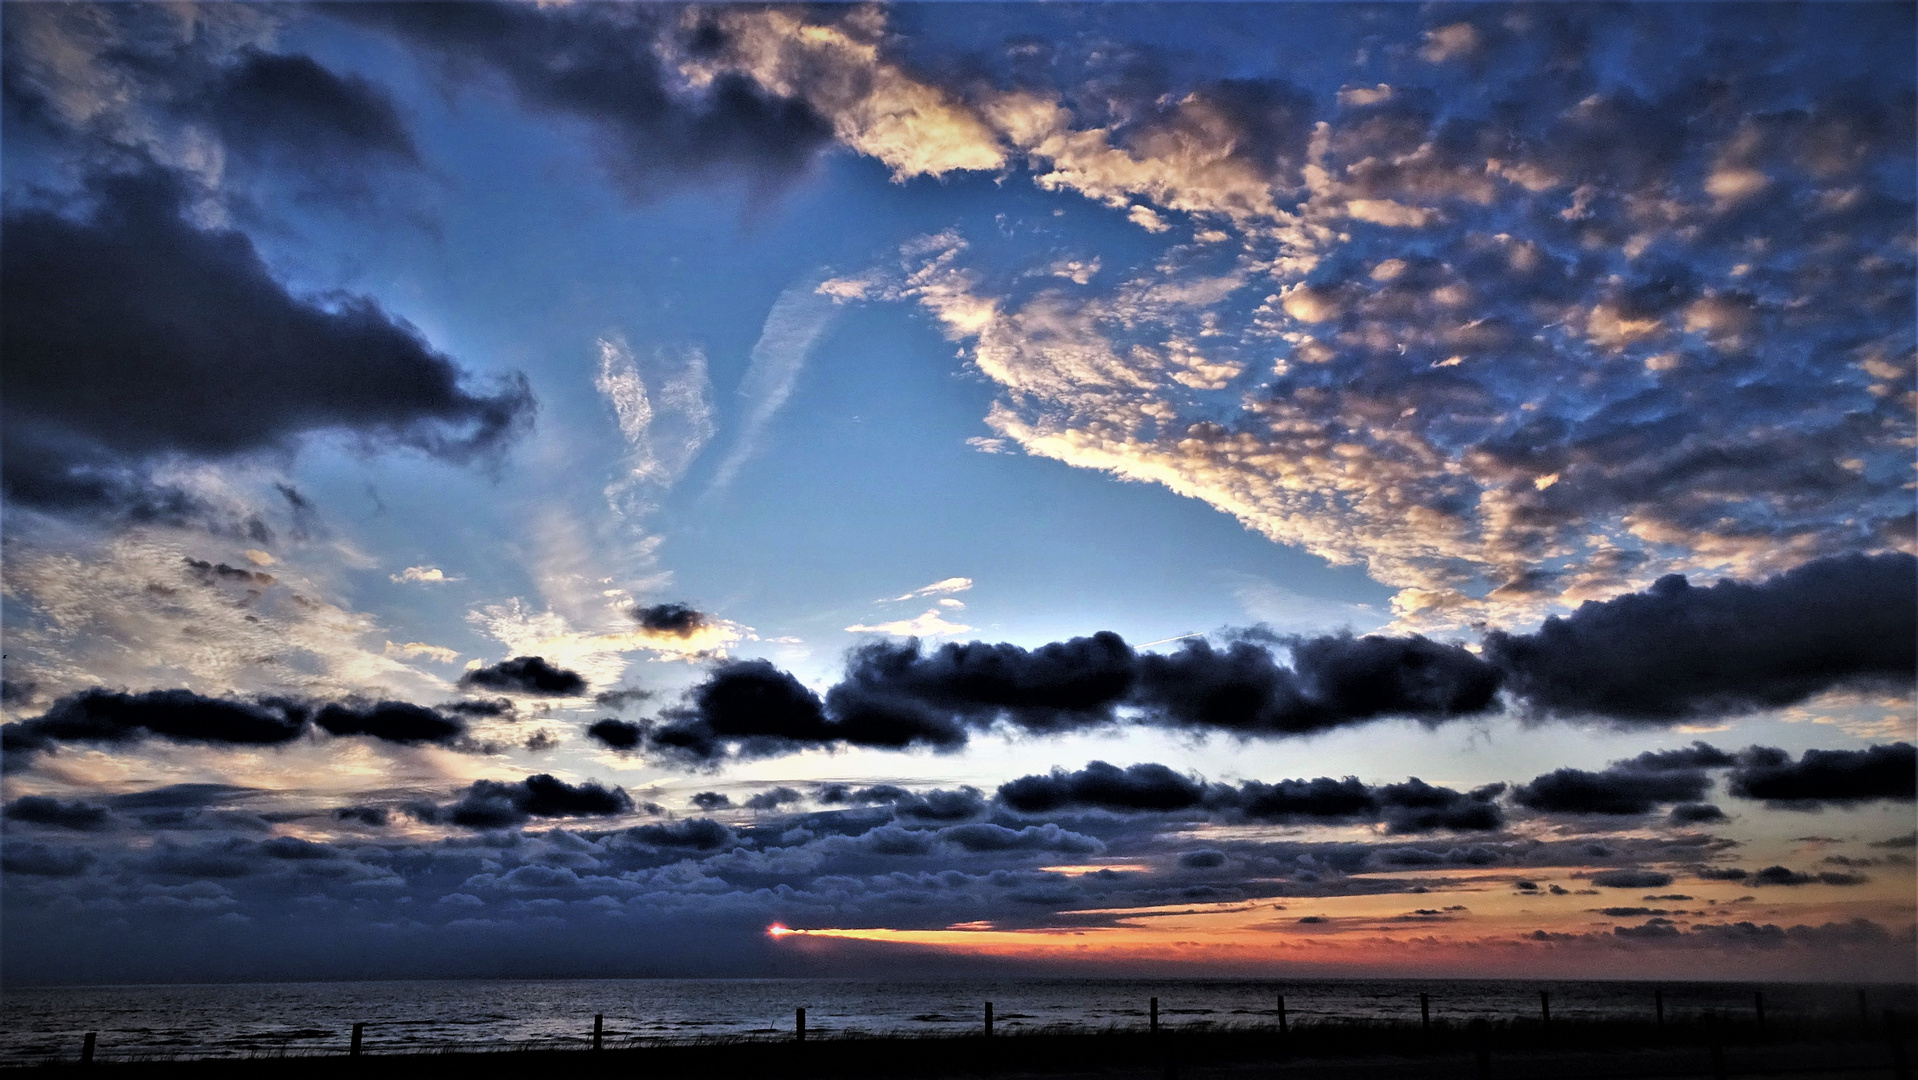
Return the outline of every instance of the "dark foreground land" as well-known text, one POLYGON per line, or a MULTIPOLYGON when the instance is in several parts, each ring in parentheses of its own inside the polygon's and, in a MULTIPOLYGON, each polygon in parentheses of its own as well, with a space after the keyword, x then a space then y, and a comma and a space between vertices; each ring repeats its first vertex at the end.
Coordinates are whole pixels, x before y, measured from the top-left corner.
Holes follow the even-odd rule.
POLYGON ((904 1080, 975 1077, 1062 1080, 1349 1080, 1583 1080, 1587 1078, 1694 1078, 1789 1077, 1795 1080, 1911 1080, 1905 1023, 1796 1024, 1579 1022, 1452 1025, 1318 1024, 1282 1032, 1275 1027, 1166 1031, 1047 1032, 939 1037, 844 1036, 716 1041, 689 1045, 621 1045, 610 1040, 603 1049, 517 1049, 187 1060, 67 1061, 33 1067, 62 1073, 99 1072, 114 1080, 361 1080, 478 1080, 586 1073, 642 1080, 904 1080))

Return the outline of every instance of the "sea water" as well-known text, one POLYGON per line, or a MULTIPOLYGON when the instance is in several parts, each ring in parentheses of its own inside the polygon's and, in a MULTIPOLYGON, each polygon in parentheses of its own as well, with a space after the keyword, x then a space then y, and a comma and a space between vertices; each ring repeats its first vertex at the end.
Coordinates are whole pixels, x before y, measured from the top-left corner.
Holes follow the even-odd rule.
MULTIPOLYGON (((363 1023, 365 1051, 587 1046, 595 1014, 602 1015, 607 1047, 732 1038, 790 1038, 803 1006, 809 1035, 853 1033, 960 1034, 981 1029, 985 1002, 992 1001, 998 1032, 1043 1028, 1090 1030, 1146 1025, 1150 999, 1157 997, 1162 1027, 1274 1025, 1280 994, 1291 1025, 1337 1020, 1419 1020, 1419 994, 1427 994, 1434 1023, 1538 1017, 1544 990, 1554 1019, 1652 1018, 1655 989, 1662 991, 1667 1019, 1751 1016, 1760 990, 1770 1020, 1857 1017, 1859 987, 1837 985, 1463 980, 987 979, 919 982, 842 980, 659 980, 459 980, 79 987, 0 989, 0 1064, 24 1064, 77 1056, 84 1032, 98 1032, 97 1056, 106 1059, 344 1053, 353 1023, 363 1023)), ((1874 986, 1867 989, 1869 1010, 1913 1010, 1918 986, 1874 986)))

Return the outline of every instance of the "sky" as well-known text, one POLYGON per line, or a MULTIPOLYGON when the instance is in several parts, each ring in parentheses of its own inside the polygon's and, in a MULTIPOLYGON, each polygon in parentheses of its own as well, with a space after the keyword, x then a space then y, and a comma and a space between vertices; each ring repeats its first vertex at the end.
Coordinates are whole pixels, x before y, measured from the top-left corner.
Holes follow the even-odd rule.
POLYGON ((0 379, 1 981, 29 983, 550 975, 1330 974, 1909 980, 1918 949, 1914 814, 1918 613, 1914 9, 1908 4, 1109 4, 714 7, 462 1, 432 4, 7 3, 0 7, 0 379))

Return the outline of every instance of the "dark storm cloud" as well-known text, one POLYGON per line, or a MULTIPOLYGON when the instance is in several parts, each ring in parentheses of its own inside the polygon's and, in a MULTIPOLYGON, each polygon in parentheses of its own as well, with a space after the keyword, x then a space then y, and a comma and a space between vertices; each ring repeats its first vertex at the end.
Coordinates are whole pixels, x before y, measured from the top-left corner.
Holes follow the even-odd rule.
POLYGON ((608 789, 591 780, 574 786, 547 774, 536 774, 516 782, 481 780, 472 783, 455 803, 444 807, 425 803, 411 804, 407 809, 421 820, 430 823, 446 823, 474 829, 492 829, 518 826, 533 818, 612 816, 633 811, 633 801, 623 788, 608 789))
POLYGON ((399 744, 446 743, 465 735, 466 727, 462 721, 422 706, 396 701, 368 702, 329 703, 318 709, 313 718, 314 725, 337 737, 364 735, 399 744))
POLYGON ((350 806, 334 809, 333 814, 334 820, 355 822, 369 827, 382 828, 390 822, 390 811, 383 807, 363 806, 350 806))
POLYGON ((964 728, 927 715, 882 714, 871 710, 858 710, 830 719, 819 697, 793 677, 763 660, 725 662, 689 694, 686 705, 664 711, 661 722, 648 731, 648 743, 657 751, 697 763, 716 761, 729 753, 742 757, 763 757, 796 752, 811 747, 846 745, 902 749, 922 744, 948 750, 965 743, 964 728))
POLYGON ((748 798, 744 804, 747 809, 762 811, 776 810, 780 806, 803 801, 803 795, 795 789, 781 786, 754 795, 748 798))
MULTIPOLYGON (((1820 559, 1756 585, 1726 581, 1694 589, 1681 576, 1663 578, 1649 591, 1585 604, 1570 616, 1549 618, 1535 634, 1487 633, 1484 656, 1418 635, 1278 637, 1252 630, 1223 645, 1196 639, 1167 654, 1138 652, 1110 631, 1029 649, 1008 643, 949 643, 927 652, 918 639, 876 642, 852 650, 842 679, 820 697, 762 659, 724 664, 648 732, 648 744, 669 755, 707 764, 729 755, 768 756, 837 745, 951 750, 996 725, 1042 735, 1128 722, 1255 738, 1303 735, 1387 717, 1413 718, 1433 725, 1500 709, 1499 690, 1535 716, 1586 716, 1663 723, 1791 704, 1828 690, 1848 688, 1906 689, 1918 671, 1917 558, 1894 554, 1820 559)), ((1689 748, 1650 752, 1593 780, 1568 775, 1536 781, 1535 810, 1579 804, 1571 785, 1585 784, 1585 805, 1626 806, 1696 800, 1706 788, 1685 775, 1730 764, 1730 754, 1697 742, 1689 748)), ((1641 814, 1642 809, 1572 811, 1641 814)))
MULTIPOLYGON (((775 186, 797 176, 832 138, 831 125, 800 100, 771 96, 744 77, 725 73, 698 92, 681 92, 678 77, 657 58, 653 44, 664 34, 673 34, 677 11, 638 8, 534 8, 512 3, 427 4, 355 4, 333 10, 336 16, 379 28, 439 59, 451 83, 465 88, 494 81, 530 111, 587 121, 594 133, 594 144, 614 181, 635 197, 650 197, 663 187, 702 177, 744 176, 759 187, 775 186)), ((709 53, 727 46, 725 33, 705 22, 685 44, 709 53)))
POLYGON ((928 732, 928 742, 951 736, 963 742, 965 725, 983 726, 999 720, 1030 731, 1055 731, 1108 720, 1135 680, 1136 654, 1117 634, 1105 632, 1029 649, 1010 644, 948 643, 926 655, 917 640, 876 642, 852 651, 842 680, 828 695, 827 704, 834 714, 862 724, 928 732))
POLYGON ((1603 887, 1634 889, 1664 887, 1673 881, 1672 875, 1664 872, 1636 869, 1622 869, 1600 872, 1590 877, 1592 884, 1603 887))
POLYGON ((1723 822, 1728 817, 1717 805, 1706 803, 1681 803, 1673 807, 1670 813, 1670 821, 1676 825, 1688 825, 1723 822))
POLYGON ((1548 618, 1537 633, 1517 636, 1495 631, 1485 638, 1487 656, 1506 673, 1508 688, 1539 713, 1659 722, 1725 715, 1794 704, 1833 688, 1910 690, 1918 649, 1918 557, 1900 554, 1852 555, 1817 560, 1755 585, 1726 580, 1701 589, 1675 574, 1661 579, 1648 591, 1583 604, 1570 616, 1548 618))
POLYGON ((976 788, 965 787, 957 789, 935 789, 906 794, 902 797, 888 799, 896 816, 905 819, 932 822, 960 821, 979 816, 987 809, 986 801, 976 788))
POLYGON ((1911 801, 1918 797, 1918 754, 1912 744, 1902 742, 1855 751, 1809 749, 1794 763, 1785 752, 1773 748, 1753 747, 1741 754, 1730 775, 1730 791, 1739 797, 1766 801, 1770 806, 1797 809, 1815 809, 1825 804, 1843 806, 1878 800, 1911 801))
POLYGON ((0 726, 0 748, 11 754, 50 750, 62 743, 127 744, 154 737, 185 743, 243 746, 284 745, 302 736, 312 726, 337 737, 364 735, 399 744, 452 743, 466 732, 464 721, 421 706, 395 701, 350 701, 318 704, 277 697, 248 700, 206 697, 183 689, 149 691, 137 694, 95 689, 63 697, 40 717, 0 726))
POLYGON ((492 718, 510 715, 514 712, 514 704, 510 699, 499 698, 488 700, 463 700, 443 704, 439 708, 445 711, 473 717, 492 718))
POLYGON ((936 838, 971 852, 1045 851, 1078 855, 1096 854, 1105 851, 1105 845, 1095 838, 1064 829, 1051 823, 1014 829, 991 823, 982 822, 947 827, 936 831, 936 838))
POLYGON ((298 704, 276 699, 253 702, 205 697, 180 689, 131 694, 95 689, 61 698, 41 717, 0 726, 0 747, 11 753, 49 749, 60 742, 123 743, 158 737, 180 742, 235 745, 280 745, 298 738, 305 729, 306 711, 298 704))
POLYGON ((710 623, 709 616, 687 605, 678 603, 663 603, 655 605, 636 608, 632 614, 642 628, 650 632, 682 637, 687 637, 710 623))
POLYGON ((641 725, 610 718, 606 718, 597 721, 588 727, 587 732, 590 737, 610 748, 617 750, 630 750, 639 746, 644 736, 645 730, 641 725))
POLYGON ((520 656, 466 672, 460 679, 461 686, 547 696, 575 696, 585 693, 586 681, 576 672, 554 666, 540 656, 520 656))
POLYGON ((257 13, 248 27, 210 17, 184 36, 177 17, 136 6, 24 12, 3 27, 8 64, 0 80, 9 122, 18 122, 93 161, 141 151, 145 137, 189 137, 203 146, 217 135, 223 172, 250 166, 271 166, 301 186, 301 194, 364 194, 369 168, 418 168, 420 160, 405 121, 386 90, 359 76, 334 72, 304 54, 267 52, 256 43, 271 35, 276 14, 257 13), (95 107, 75 112, 69 99, 76 91, 100 97, 95 107))
POLYGON ((293 446, 301 436, 326 431, 346 431, 374 445, 404 446, 456 462, 496 452, 531 420, 534 400, 523 378, 515 376, 490 393, 472 392, 461 369, 367 297, 336 296, 319 303, 295 297, 271 276, 249 239, 236 231, 198 228, 184 220, 184 194, 176 180, 151 167, 141 172, 93 177, 89 192, 95 207, 85 219, 18 205, 4 217, 8 241, 0 255, 0 348, 4 348, 5 493, 19 504, 54 510, 113 509, 148 517, 193 517, 196 505, 186 495, 146 484, 143 466, 173 457, 215 460, 293 446))
POLYGON ((1381 818, 1391 834, 1423 833, 1441 829, 1456 831, 1492 831, 1504 826, 1504 816, 1495 799, 1505 791, 1505 784, 1485 785, 1467 792, 1427 784, 1415 777, 1404 783, 1382 786, 1376 790, 1381 806, 1381 818))
POLYGON ((595 704, 618 710, 648 700, 655 696, 654 691, 637 688, 622 688, 598 692, 594 697, 595 704))
POLYGON ((1775 865, 1759 870, 1741 879, 1747 884, 1755 886, 1797 886, 1817 883, 1840 886, 1865 884, 1869 879, 1862 875, 1838 872, 1807 873, 1792 870, 1783 866, 1775 865))
POLYGON ((974 731, 1002 724, 1031 733, 1055 733, 1116 722, 1120 707, 1132 707, 1143 722, 1252 737, 1306 733, 1385 716, 1409 716, 1431 721, 1483 712, 1492 706, 1498 676, 1464 649, 1419 638, 1338 636, 1284 640, 1295 661, 1287 668, 1265 645, 1241 640, 1221 650, 1199 641, 1170 656, 1137 653, 1116 634, 1105 632, 1029 649, 1006 643, 951 643, 925 653, 917 639, 874 643, 851 652, 844 677, 821 699, 763 659, 724 664, 648 733, 649 744, 664 752, 703 763, 726 755, 765 756, 830 745, 949 750, 963 745, 974 731))
POLYGON ((636 826, 624 831, 623 836, 635 842, 657 848, 710 851, 729 846, 737 840, 737 835, 731 828, 707 818, 695 818, 674 822, 636 826))
POLYGON ((1285 639, 1294 666, 1284 668, 1268 649, 1244 640, 1218 650, 1204 640, 1189 641, 1173 655, 1139 654, 1136 704, 1157 721, 1175 726, 1248 735, 1304 734, 1389 715, 1436 721, 1482 713, 1491 708, 1499 685, 1499 675, 1471 652, 1414 635, 1406 638, 1335 636, 1285 639))
POLYGON ((1726 767, 1735 763, 1737 756, 1701 741, 1694 741, 1691 746, 1677 749, 1644 752, 1632 758, 1614 763, 1613 768, 1627 768, 1640 772, 1679 771, 1726 767))
POLYGON ((699 792, 691 796, 688 801, 693 806, 698 809, 710 812, 716 810, 730 808, 732 804, 731 798, 723 793, 713 792, 699 792))
POLYGON ((1048 775, 1029 775, 1001 785, 996 793, 1000 801, 1013 809, 1025 813, 1042 813, 1065 808, 1093 808, 1118 811, 1171 811, 1188 809, 1201 805, 1207 791, 1203 783, 1156 763, 1140 763, 1122 769, 1102 761, 1093 761, 1082 770, 1071 772, 1055 769, 1048 775))
POLYGON ((1513 790, 1513 800, 1520 805, 1540 812, 1568 814, 1635 815, 1650 813, 1661 804, 1697 802, 1711 786, 1711 779, 1701 770, 1642 771, 1615 766, 1601 772, 1564 768, 1541 776, 1513 790))
POLYGON ((1000 786, 996 795, 1002 804, 1021 813, 1044 813, 1064 809, 1095 809, 1120 813, 1202 810, 1234 820, 1292 824, 1383 821, 1392 833, 1421 833, 1444 829, 1459 831, 1491 831, 1503 826, 1503 814, 1495 801, 1505 785, 1492 785, 1465 793, 1411 779, 1404 783, 1370 787, 1354 777, 1284 780, 1274 783, 1247 781, 1236 788, 1184 776, 1156 763, 1137 764, 1124 769, 1097 760, 1076 773, 1055 769, 1050 774, 1026 776, 1000 786))
POLYGON ((1240 811, 1250 820, 1277 823, 1352 820, 1370 817, 1378 811, 1378 801, 1371 789, 1356 777, 1342 778, 1287 779, 1271 783, 1248 781, 1237 792, 1224 792, 1224 804, 1240 811))
POLYGON ((1675 824, 1694 824, 1726 820, 1721 808, 1697 801, 1712 785, 1706 769, 1729 768, 1729 790, 1736 797, 1765 801, 1772 807, 1813 811, 1825 805, 1849 806, 1874 800, 1910 801, 1918 796, 1918 755, 1909 743, 1874 746, 1861 751, 1808 749, 1796 763, 1783 749, 1755 746, 1734 754, 1698 741, 1688 748, 1648 752, 1616 762, 1601 772, 1562 768, 1513 789, 1515 803, 1545 813, 1644 815, 1672 803, 1671 818, 1675 824))
POLYGON ((1380 821, 1394 834, 1424 833, 1442 829, 1456 831, 1490 831, 1503 827, 1503 813, 1495 801, 1505 786, 1492 785, 1466 792, 1430 785, 1414 777, 1404 783, 1369 788, 1351 776, 1338 781, 1323 777, 1311 780, 1287 780, 1272 784, 1248 780, 1236 793, 1213 798, 1213 805, 1235 810, 1249 820, 1292 824, 1316 821, 1380 821))
POLYGON ((4 815, 6 820, 81 831, 97 831, 108 827, 112 818, 107 808, 78 800, 67 801, 45 796, 23 796, 5 804, 4 815))
POLYGON ((254 156, 285 156, 290 162, 308 170, 362 167, 384 157, 398 164, 418 166, 419 158, 412 136, 394 103, 384 90, 360 76, 335 74, 305 55, 268 53, 249 49, 215 73, 207 86, 186 102, 185 113, 212 123, 227 146, 254 156))

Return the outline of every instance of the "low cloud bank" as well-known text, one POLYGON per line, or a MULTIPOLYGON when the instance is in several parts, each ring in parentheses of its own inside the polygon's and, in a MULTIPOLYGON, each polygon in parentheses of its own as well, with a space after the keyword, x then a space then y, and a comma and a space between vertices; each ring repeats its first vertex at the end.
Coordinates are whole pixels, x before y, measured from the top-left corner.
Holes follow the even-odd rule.
MULTIPOLYGON (((1281 637, 1251 631, 1223 644, 1193 639, 1168 654, 1141 652, 1110 631, 1027 649, 1010 643, 947 643, 929 651, 916 639, 872 643, 851 652, 843 678, 822 696, 764 660, 726 662, 642 732, 653 752, 696 765, 842 746, 949 751, 965 745, 973 733, 997 727, 1027 734, 1048 734, 1130 723, 1259 739, 1305 735, 1394 716, 1435 724, 1494 712, 1508 704, 1535 719, 1601 717, 1622 723, 1660 725, 1789 705, 1835 689, 1910 692, 1918 654, 1918 560, 1904 553, 1822 559, 1756 584, 1725 581, 1702 589, 1673 574, 1644 592, 1586 604, 1526 635, 1489 632, 1482 653, 1415 635, 1281 637)), ((1582 802, 1599 812, 1638 813, 1640 803, 1695 800, 1697 784, 1685 773, 1647 761, 1591 782, 1568 773, 1526 795, 1547 808, 1582 802)))

